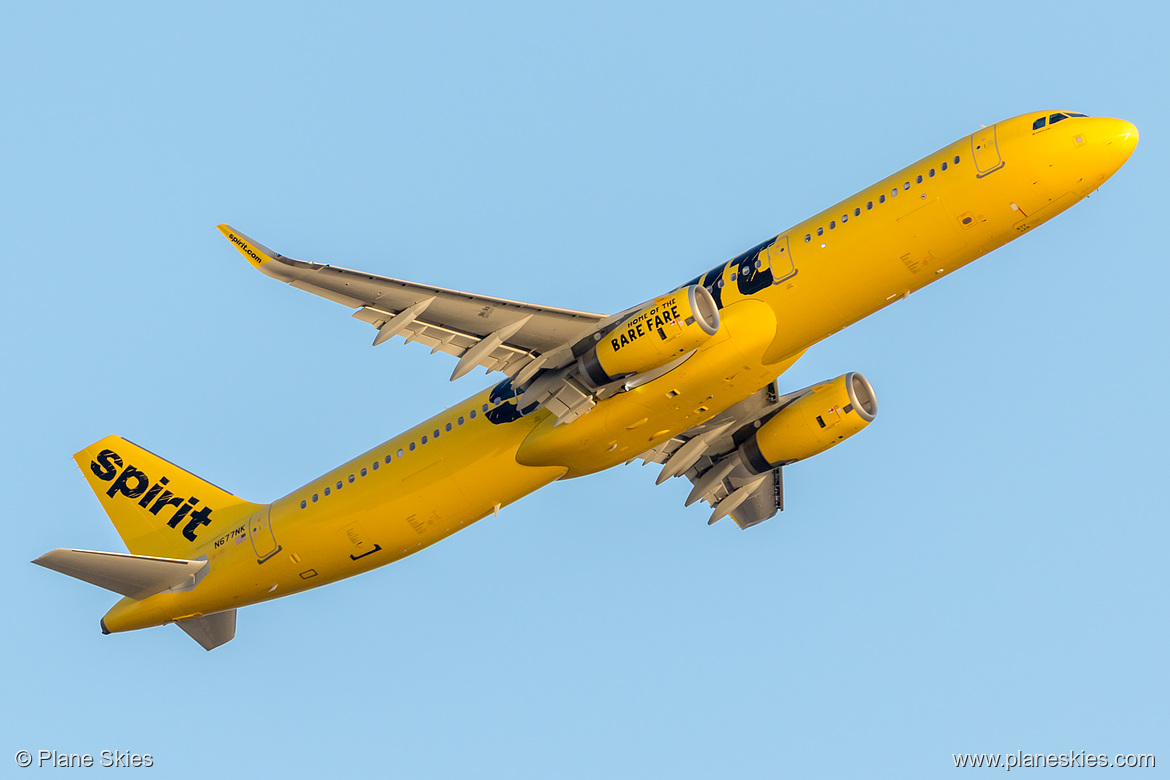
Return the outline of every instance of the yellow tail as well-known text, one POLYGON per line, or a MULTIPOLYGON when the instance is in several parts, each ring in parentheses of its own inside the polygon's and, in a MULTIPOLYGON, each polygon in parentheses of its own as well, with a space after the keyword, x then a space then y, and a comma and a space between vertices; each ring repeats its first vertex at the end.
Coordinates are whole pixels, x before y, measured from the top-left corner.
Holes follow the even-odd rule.
POLYGON ((109 436, 75 454, 74 459, 129 550, 132 554, 187 559, 192 558, 196 549, 212 539, 217 529, 239 522, 264 506, 245 501, 120 437, 109 436))

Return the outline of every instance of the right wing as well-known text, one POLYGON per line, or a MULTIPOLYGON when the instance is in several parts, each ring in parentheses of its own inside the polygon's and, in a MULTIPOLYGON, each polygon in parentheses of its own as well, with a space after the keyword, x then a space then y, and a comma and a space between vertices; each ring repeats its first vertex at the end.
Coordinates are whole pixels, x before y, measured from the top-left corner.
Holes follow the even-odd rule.
POLYGON ((759 422, 810 392, 813 386, 781 396, 774 381, 743 401, 700 425, 687 430, 637 457, 646 463, 653 462, 663 466, 657 481, 658 485, 673 477, 685 475, 694 486, 686 501, 687 506, 704 499, 713 509, 708 525, 728 515, 743 529, 762 523, 784 509, 782 469, 778 467, 763 474, 754 474, 743 464, 738 447, 753 433, 759 422))
POLYGON ((612 318, 605 315, 537 305, 440 288, 333 266, 301 261, 282 256, 225 224, 217 227, 258 270, 271 277, 356 310, 351 316, 374 326, 378 331, 373 342, 375 346, 399 334, 408 342, 415 341, 460 358, 450 378, 455 380, 480 365, 488 371, 503 371, 515 376, 520 372, 520 383, 541 368, 559 368, 572 360, 571 346, 612 318))

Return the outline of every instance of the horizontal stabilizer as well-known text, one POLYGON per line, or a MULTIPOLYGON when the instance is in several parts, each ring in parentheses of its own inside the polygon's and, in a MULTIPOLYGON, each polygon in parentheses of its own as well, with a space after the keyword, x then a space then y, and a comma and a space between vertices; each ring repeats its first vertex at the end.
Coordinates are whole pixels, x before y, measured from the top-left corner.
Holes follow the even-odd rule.
POLYGON ((233 639, 235 635, 236 623, 236 608, 196 618, 181 620, 175 622, 179 627, 201 645, 204 649, 209 651, 233 639))
POLYGON ((187 560, 73 549, 56 549, 35 559, 33 563, 137 600, 168 590, 185 590, 193 587, 207 574, 208 560, 187 560))

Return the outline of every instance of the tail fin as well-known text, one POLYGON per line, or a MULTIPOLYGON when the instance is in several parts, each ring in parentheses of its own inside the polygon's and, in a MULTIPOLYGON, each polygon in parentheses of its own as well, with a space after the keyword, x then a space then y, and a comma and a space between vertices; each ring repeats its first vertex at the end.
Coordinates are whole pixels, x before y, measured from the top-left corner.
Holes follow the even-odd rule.
POLYGON ((74 459, 129 550, 132 554, 185 559, 191 557, 194 550, 213 536, 216 529, 236 523, 262 508, 262 505, 247 502, 120 437, 109 436, 75 454, 74 459))

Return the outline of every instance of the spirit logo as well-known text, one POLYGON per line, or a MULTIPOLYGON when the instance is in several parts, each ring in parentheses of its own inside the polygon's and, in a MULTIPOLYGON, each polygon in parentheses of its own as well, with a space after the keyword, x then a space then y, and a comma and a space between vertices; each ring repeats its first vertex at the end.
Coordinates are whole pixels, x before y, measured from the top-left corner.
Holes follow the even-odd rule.
POLYGON ((170 483, 168 478, 162 477, 152 485, 150 476, 130 464, 123 469, 123 460, 116 452, 107 449, 101 451, 91 463, 90 469, 98 479, 112 483, 106 493, 111 499, 119 495, 131 500, 137 499, 138 505, 157 517, 164 508, 175 507, 167 524, 170 528, 176 528, 186 520, 182 528, 182 535, 190 541, 196 541, 196 533, 199 528, 210 524, 211 507, 204 506, 195 511, 199 499, 194 496, 187 498, 175 495, 165 487, 170 483))

